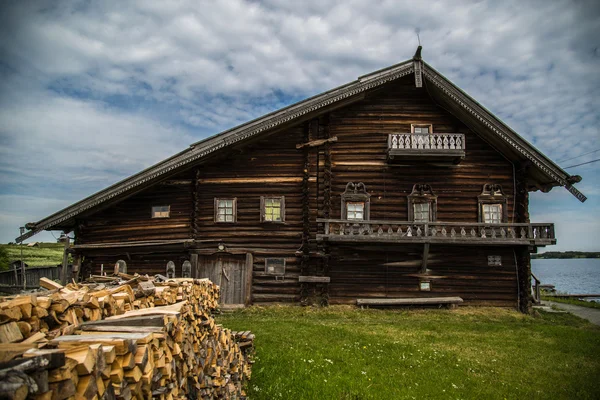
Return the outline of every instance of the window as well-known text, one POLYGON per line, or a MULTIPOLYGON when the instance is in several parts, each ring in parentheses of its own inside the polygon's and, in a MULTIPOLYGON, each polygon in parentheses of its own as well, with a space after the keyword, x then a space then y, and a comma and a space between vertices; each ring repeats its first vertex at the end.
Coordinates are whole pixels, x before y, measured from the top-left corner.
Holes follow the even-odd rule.
POLYGON ((215 206, 214 204, 215 212, 215 222, 230 223, 236 222, 237 217, 236 198, 232 198, 224 199, 215 198, 215 206))
POLYGON ((350 220, 364 220, 364 215, 365 203, 363 202, 348 202, 346 203, 347 209, 347 219, 350 220))
POLYGON ((483 210, 483 222, 487 223, 491 223, 493 224, 502 222, 502 204, 482 204, 483 210))
POLYGON ((502 263, 501 256, 497 255, 491 255, 493 256, 488 256, 488 266, 502 266, 502 263))
POLYGON ((480 222, 492 224, 505 223, 507 222, 507 200, 505 195, 503 192, 501 185, 495 184, 484 184, 482 192, 478 197, 478 221, 480 222))
POLYGON ((437 197, 429 184, 415 184, 410 195, 408 197, 408 217, 409 221, 419 222, 423 223, 424 222, 436 221, 437 215, 437 197))
POLYGON ((280 197, 261 197, 261 222, 285 222, 285 204, 284 197, 282 196, 280 197))
POLYGON ((265 258, 265 274, 272 275, 281 276, 285 275, 285 258, 265 258))
POLYGON ((430 291, 431 289, 431 285, 430 281, 420 281, 419 286, 420 291, 430 291))
POLYGON ((432 133, 432 126, 431 124, 425 125, 421 125, 411 124, 411 132, 417 134, 428 134, 432 133))
POLYGON ((341 218, 349 220, 369 220, 370 204, 370 195, 366 190, 364 183, 360 182, 356 184, 349 182, 346 186, 345 192, 341 194, 341 218))
POLYGON ((430 205, 429 201, 424 203, 419 203, 413 204, 414 210, 414 222, 427 222, 431 221, 430 218, 430 205))
POLYGON ((151 213, 151 217, 154 218, 169 218, 170 216, 170 206, 152 206, 151 213))

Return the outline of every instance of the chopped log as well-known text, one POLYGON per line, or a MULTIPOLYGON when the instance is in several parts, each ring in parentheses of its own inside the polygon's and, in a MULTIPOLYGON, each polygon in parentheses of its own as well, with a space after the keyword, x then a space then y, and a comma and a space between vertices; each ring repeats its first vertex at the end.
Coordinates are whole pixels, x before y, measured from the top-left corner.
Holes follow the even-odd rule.
POLYGON ((43 277, 41 277, 39 282, 40 286, 49 290, 57 289, 59 290, 63 288, 63 285, 62 285, 47 278, 43 277))
POLYGON ((9 322, 4 324, 0 325, 0 343, 12 343, 17 342, 23 340, 23 336, 19 327, 16 322, 9 322))

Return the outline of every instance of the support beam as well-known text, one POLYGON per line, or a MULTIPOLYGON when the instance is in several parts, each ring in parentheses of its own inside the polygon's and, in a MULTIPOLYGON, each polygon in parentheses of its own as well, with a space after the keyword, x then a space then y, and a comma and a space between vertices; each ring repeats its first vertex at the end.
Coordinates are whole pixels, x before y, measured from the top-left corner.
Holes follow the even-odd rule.
POLYGON ((429 243, 425 243, 424 245, 423 252, 422 264, 421 269, 421 273, 425 274, 427 271, 427 266, 429 251, 430 245, 429 243))
POLYGON ((296 145, 296 149, 301 149, 307 147, 312 148, 310 147, 315 147, 320 146, 326 144, 337 142, 338 139, 336 135, 334 137, 323 139, 313 140, 302 144, 298 144, 296 145))

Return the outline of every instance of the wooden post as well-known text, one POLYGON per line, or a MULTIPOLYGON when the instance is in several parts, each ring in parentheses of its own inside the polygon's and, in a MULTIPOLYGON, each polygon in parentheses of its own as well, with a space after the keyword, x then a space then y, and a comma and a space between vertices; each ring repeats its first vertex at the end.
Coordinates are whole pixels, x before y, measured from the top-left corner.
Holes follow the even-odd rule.
POLYGON ((246 285, 245 296, 245 305, 250 305, 252 300, 251 293, 252 289, 253 271, 253 253, 246 253, 245 268, 245 276, 246 280, 245 285, 246 285))
POLYGON ((421 269, 421 273, 426 273, 427 271, 427 266, 429 251, 430 245, 429 243, 425 243, 424 245, 423 252, 422 265, 421 269))
POLYGON ((193 253, 191 254, 190 255, 190 260, 192 272, 192 277, 197 279, 198 277, 199 279, 198 262, 198 254, 194 253, 193 253))
MULTIPOLYGON (((26 290, 26 275, 25 266, 23 258, 23 250, 22 245, 23 247, 23 241, 21 241, 20 244, 21 261, 21 265, 23 284, 23 290, 26 290)), ((20 231, 21 235, 21 237, 24 233, 25 228, 24 227, 20 227, 20 231)))
POLYGON ((70 238, 67 233, 64 233, 63 239, 64 243, 64 248, 62 264, 61 275, 61 281, 62 285, 66 285, 67 281, 67 276, 68 256, 68 252, 70 245, 70 238))
POLYGON ((82 256, 79 254, 75 254, 72 269, 72 276, 76 283, 77 282, 78 282, 81 268, 81 264, 82 256))

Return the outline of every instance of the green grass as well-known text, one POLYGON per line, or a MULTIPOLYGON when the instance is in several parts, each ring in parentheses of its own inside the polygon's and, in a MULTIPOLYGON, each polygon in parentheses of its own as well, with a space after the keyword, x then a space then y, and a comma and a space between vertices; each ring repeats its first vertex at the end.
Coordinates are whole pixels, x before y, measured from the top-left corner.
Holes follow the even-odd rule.
MULTIPOLYGON (((28 247, 23 244, 23 260, 30 267, 47 266, 60 264, 62 261, 64 245, 60 243, 40 243, 38 247, 28 247)), ((6 250, 9 262, 12 261, 21 259, 21 245, 11 245, 1 244, 0 249, 6 250)), ((0 270, 6 270, 8 266, 1 265, 0 270)))
POLYGON ((571 298, 566 298, 554 297, 550 295, 542 295, 541 298, 543 300, 575 305, 590 308, 600 309, 600 303, 592 301, 587 301, 571 298))
POLYGON ((252 330, 256 335, 256 353, 253 374, 248 390, 251 399, 516 399, 524 398, 538 399, 597 399, 600 389, 600 329, 570 314, 539 313, 533 317, 502 309, 476 308, 461 308, 457 310, 418 310, 410 311, 364 310, 347 307, 305 308, 291 307, 252 308, 219 315, 217 321, 234 330, 252 330))

